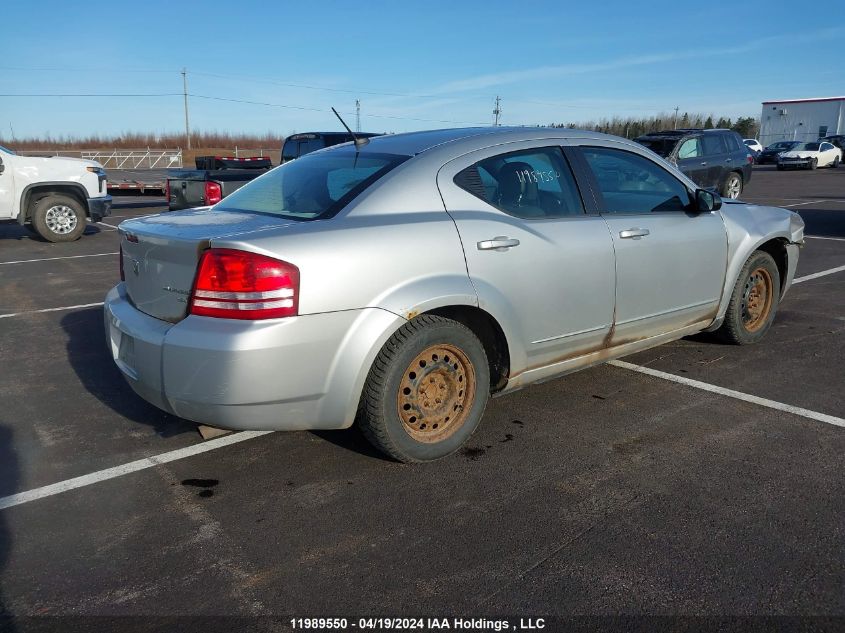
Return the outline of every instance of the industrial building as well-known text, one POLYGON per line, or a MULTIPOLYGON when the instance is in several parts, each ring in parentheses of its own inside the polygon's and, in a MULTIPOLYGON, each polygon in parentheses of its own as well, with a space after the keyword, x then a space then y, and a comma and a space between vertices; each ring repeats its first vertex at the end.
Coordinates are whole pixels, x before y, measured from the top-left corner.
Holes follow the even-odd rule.
POLYGON ((759 140, 765 146, 777 141, 788 140, 813 141, 828 135, 845 134, 845 97, 838 97, 798 99, 776 101, 767 101, 762 103, 761 123, 759 140))

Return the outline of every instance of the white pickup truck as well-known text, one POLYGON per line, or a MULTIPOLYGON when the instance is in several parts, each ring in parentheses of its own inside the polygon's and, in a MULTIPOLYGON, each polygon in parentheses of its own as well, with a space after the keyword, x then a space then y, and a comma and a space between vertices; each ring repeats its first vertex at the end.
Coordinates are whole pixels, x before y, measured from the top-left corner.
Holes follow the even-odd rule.
POLYGON ((107 193, 106 172, 100 164, 94 161, 63 157, 40 157, 20 156, 0 145, 0 221, 10 220, 17 221, 50 242, 64 242, 76 240, 83 234, 87 221, 97 222, 111 213, 112 198, 107 193))

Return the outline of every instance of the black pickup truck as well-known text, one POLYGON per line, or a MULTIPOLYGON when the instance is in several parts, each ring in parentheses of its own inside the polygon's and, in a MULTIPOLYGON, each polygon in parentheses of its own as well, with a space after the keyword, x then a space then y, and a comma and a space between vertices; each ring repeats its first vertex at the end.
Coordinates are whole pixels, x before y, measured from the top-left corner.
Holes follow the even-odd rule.
POLYGON ((273 167, 271 161, 268 157, 237 158, 231 157, 204 156, 196 158, 196 169, 173 169, 169 171, 165 193, 170 211, 202 206, 213 205, 245 184, 261 175, 273 167))

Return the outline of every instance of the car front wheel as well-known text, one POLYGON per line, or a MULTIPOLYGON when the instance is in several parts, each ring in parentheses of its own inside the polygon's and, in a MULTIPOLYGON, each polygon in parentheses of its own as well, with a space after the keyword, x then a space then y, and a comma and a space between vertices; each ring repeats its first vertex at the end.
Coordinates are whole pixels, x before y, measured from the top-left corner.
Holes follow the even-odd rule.
POLYGON ((813 170, 817 169, 818 165, 818 161, 816 158, 812 158, 809 162, 809 170, 813 170))
POLYGON ((735 172, 731 172, 728 176, 723 187, 722 196, 733 199, 738 198, 742 191, 743 185, 742 178, 735 172))
POLYGON ((85 210, 80 202, 74 198, 66 195, 52 194, 37 200, 32 211, 31 220, 36 233, 49 242, 67 242, 79 239, 85 230, 86 224, 85 210))
POLYGON ((422 315, 406 323, 384 344, 369 373, 362 396, 357 421, 368 440, 381 451, 401 462, 423 462, 438 459, 456 451, 467 441, 479 424, 489 397, 489 369, 484 347, 471 330, 456 321, 433 315, 422 315))
POLYGON ((723 324, 717 331, 717 336, 726 342, 740 345, 756 343, 765 336, 773 321, 778 307, 780 292, 780 275, 776 264, 771 255, 762 251, 755 251, 747 261, 739 275, 733 291, 723 324))

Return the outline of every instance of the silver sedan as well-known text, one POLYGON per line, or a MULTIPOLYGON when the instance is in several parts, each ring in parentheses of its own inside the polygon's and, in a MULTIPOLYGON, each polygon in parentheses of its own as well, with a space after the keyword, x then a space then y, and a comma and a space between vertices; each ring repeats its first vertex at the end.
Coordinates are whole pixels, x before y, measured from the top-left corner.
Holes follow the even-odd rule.
POLYGON ((272 170, 212 207, 127 220, 121 224, 121 282, 109 292, 104 305, 107 339, 116 364, 139 396, 175 415, 219 428, 256 430, 341 429, 357 423, 376 446, 399 461, 428 461, 458 450, 480 423, 488 398, 705 330, 739 345, 759 341, 767 331, 794 276, 804 225, 799 216, 787 210, 729 201, 701 189, 666 162, 638 144, 602 134, 565 129, 450 129, 385 136, 319 151, 272 170))

